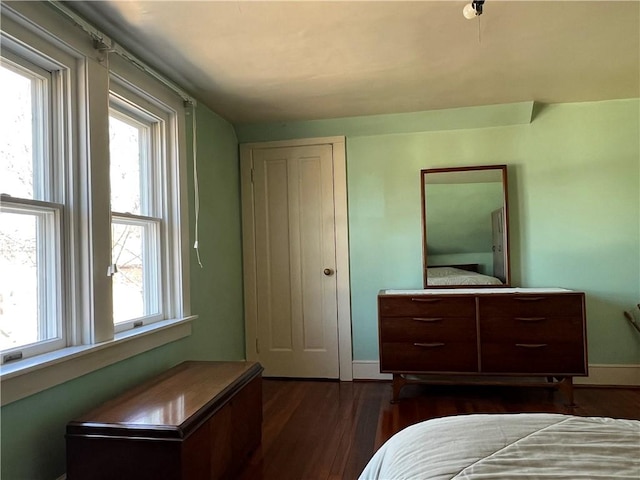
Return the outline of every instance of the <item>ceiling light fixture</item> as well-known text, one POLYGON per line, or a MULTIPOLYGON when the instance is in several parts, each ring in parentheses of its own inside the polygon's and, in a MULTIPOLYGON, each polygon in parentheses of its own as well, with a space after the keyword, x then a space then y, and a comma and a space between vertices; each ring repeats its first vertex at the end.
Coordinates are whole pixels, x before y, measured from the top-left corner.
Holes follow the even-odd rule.
POLYGON ((474 0, 469 4, 465 5, 463 9, 463 16, 468 19, 472 19, 479 16, 483 13, 483 5, 485 0, 474 0))

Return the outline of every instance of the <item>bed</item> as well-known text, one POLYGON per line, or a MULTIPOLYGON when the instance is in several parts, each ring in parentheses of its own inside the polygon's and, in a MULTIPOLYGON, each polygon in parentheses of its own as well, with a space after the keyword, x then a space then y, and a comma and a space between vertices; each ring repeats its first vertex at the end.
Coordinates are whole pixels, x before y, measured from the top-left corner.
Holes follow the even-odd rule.
POLYGON ((427 282, 428 286, 472 285, 504 285, 498 278, 459 268, 448 266, 443 267, 427 267, 427 282))
POLYGON ((640 421, 539 413, 535 414, 471 414, 433 419, 408 427, 390 438, 373 456, 358 480, 393 480, 496 479, 635 479, 640 479, 640 421))

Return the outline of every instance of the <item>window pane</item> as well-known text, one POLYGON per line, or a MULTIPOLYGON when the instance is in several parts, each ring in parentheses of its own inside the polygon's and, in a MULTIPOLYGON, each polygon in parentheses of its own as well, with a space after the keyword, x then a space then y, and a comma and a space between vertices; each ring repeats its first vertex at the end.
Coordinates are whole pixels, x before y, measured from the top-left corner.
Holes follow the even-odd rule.
POLYGON ((113 298, 114 322, 117 323, 144 316, 144 295, 142 249, 142 228, 138 226, 112 223, 113 262, 117 265, 118 271, 113 277, 113 298))
POLYGON ((141 211, 141 164, 146 154, 146 143, 147 129, 124 121, 111 115, 109 119, 110 137, 110 165, 111 187, 111 207, 112 211, 135 214, 146 213, 141 211))
POLYGON ((47 243, 44 238, 53 233, 47 230, 47 214, 21 214, 0 212, 0 349, 14 348, 57 337, 57 326, 53 318, 51 302, 45 289, 51 289, 54 276, 51 271, 47 276, 47 243))
POLYGON ((33 177, 34 149, 33 112, 32 95, 34 79, 30 78, 4 66, 0 66, 0 122, 0 193, 6 193, 15 197, 28 198, 34 198, 33 177))
POLYGON ((114 221, 112 225, 112 252, 113 262, 117 267, 117 272, 113 277, 113 297, 114 323, 119 323, 146 316, 154 315, 160 313, 159 285, 156 265, 158 260, 156 246, 157 241, 156 226, 153 222, 143 224, 121 223, 114 221))

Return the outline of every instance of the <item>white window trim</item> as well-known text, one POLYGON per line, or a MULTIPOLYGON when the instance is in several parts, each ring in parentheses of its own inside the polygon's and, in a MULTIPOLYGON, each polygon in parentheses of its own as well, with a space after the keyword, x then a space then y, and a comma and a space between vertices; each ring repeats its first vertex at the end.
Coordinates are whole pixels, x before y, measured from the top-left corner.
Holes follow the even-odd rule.
MULTIPOLYGON (((118 322, 114 322, 114 328, 116 333, 139 326, 155 322, 161 320, 165 294, 165 290, 163 286, 162 276, 160 272, 162 268, 162 261, 150 269, 147 268, 143 269, 144 285, 152 285, 158 287, 144 292, 145 298, 144 305, 151 303, 160 309, 161 313, 152 313, 118 322)), ((162 243, 160 231, 163 218, 158 218, 112 212, 112 224, 125 225, 130 225, 142 227, 152 238, 149 242, 143 242, 143 256, 154 254, 161 260, 162 243)), ((116 258, 112 258, 113 264, 117 266, 116 258)))
POLYGON ((43 110, 33 115, 38 126, 34 129, 34 135, 40 140, 32 146, 43 160, 34 164, 34 177, 45 181, 34 181, 33 199, 3 195, 0 201, 6 208, 14 207, 25 210, 30 208, 48 210, 54 213, 55 221, 50 232, 53 243, 45 246, 43 259, 48 276, 52 276, 56 280, 48 283, 46 278, 39 278, 39 302, 56 322, 57 335, 50 339, 6 349, 2 353, 2 357, 13 355, 31 357, 68 346, 69 334, 67 323, 63 319, 67 314, 68 298, 60 293, 68 291, 67 285, 69 281, 62 272, 67 272, 67 261, 72 253, 67 247, 72 221, 65 197, 66 186, 64 173, 68 168, 67 161, 71 154, 66 145, 62 145, 69 129, 65 122, 67 107, 70 103, 67 92, 73 89, 71 78, 75 72, 76 60, 65 48, 59 48, 38 38, 33 31, 25 29, 21 32, 19 26, 2 18, 2 55, 13 65, 12 69, 24 70, 26 75, 36 77, 47 84, 47 88, 39 88, 34 93, 43 110), (33 48, 34 42, 41 42, 43 48, 33 48), (42 298, 46 295, 51 295, 50 299, 42 298))
POLYGON ((62 319, 64 308, 61 300, 62 282, 62 270, 64 263, 64 252, 62 246, 62 237, 64 229, 63 212, 63 205, 45 201, 26 199, 16 199, 12 197, 0 195, 0 211, 9 213, 39 216, 49 214, 53 216, 45 223, 50 223, 49 228, 45 227, 49 234, 46 236, 48 244, 38 249, 38 263, 47 272, 45 276, 38 276, 38 302, 44 311, 45 323, 53 323, 57 335, 29 344, 23 344, 2 350, 2 357, 18 354, 21 358, 23 354, 28 352, 28 356, 35 356, 46 352, 58 350, 67 344, 67 335, 66 326, 62 319))
POLYGON ((180 319, 166 320, 116 334, 112 340, 96 344, 69 347, 19 361, 5 364, 0 367, 0 381, 2 385, 0 393, 0 405, 2 406, 34 394, 141 353, 191 335, 191 322, 198 316, 190 316, 180 319))
MULTIPOLYGON (((148 314, 114 323, 115 333, 162 320, 164 312, 170 312, 169 305, 165 300, 174 294, 167 290, 167 283, 164 279, 171 275, 165 259, 170 257, 169 251, 171 240, 167 234, 168 214, 165 207, 177 202, 173 190, 165 185, 165 173, 171 162, 166 160, 167 154, 172 160, 174 155, 167 147, 172 141, 177 133, 166 130, 176 112, 171 113, 166 105, 157 105, 157 99, 150 105, 146 100, 147 92, 143 98, 133 87, 127 87, 124 81, 113 75, 109 95, 109 115, 137 128, 143 128, 147 133, 144 149, 147 156, 140 167, 141 188, 146 191, 151 190, 151 194, 145 195, 141 192, 140 212, 135 213, 111 210, 112 233, 114 224, 127 224, 142 227, 144 231, 153 235, 153 241, 143 241, 143 254, 148 255, 155 250, 157 261, 149 268, 149 264, 145 261, 144 274, 145 284, 156 286, 150 291, 145 290, 145 306, 150 299, 149 294, 156 299, 154 303, 159 313, 148 314)), ((116 266, 116 259, 112 257, 112 263, 116 266)))
MULTIPOLYGON (((69 279, 69 288, 85 300, 72 303, 73 315, 78 319, 75 330, 70 333, 73 346, 22 360, 0 365, 0 405, 5 405, 107 366, 191 335, 191 322, 198 317, 190 314, 188 203, 186 152, 186 142, 180 141, 177 147, 177 161, 171 161, 172 170, 168 172, 167 184, 180 192, 169 213, 170 223, 183 226, 172 230, 171 237, 174 250, 165 258, 174 270, 182 274, 182 283, 168 279, 175 299, 169 310, 177 313, 177 317, 114 334, 109 305, 96 305, 92 291, 103 288, 107 282, 105 272, 100 266, 110 263, 92 254, 90 262, 93 268, 76 269, 79 259, 75 252, 69 266, 78 273, 69 279), (97 322, 93 314, 109 315, 109 322, 97 322)), ((108 91, 108 77, 90 38, 62 16, 52 15, 51 6, 37 2, 0 2, 3 34, 37 45, 37 50, 55 57, 59 51, 72 58, 73 65, 65 63, 79 73, 70 79, 80 87, 108 91)), ((82 184, 79 192, 74 192, 73 197, 85 199, 93 179, 108 176, 108 172, 97 167, 105 164, 95 155, 106 142, 96 131, 106 131, 107 114, 103 118, 88 106, 86 99, 73 97, 69 99, 72 110, 78 114, 77 124, 68 128, 79 128, 80 138, 62 140, 75 157, 90 156, 91 168, 84 167, 73 173, 74 180, 67 186, 71 192, 76 184, 82 184), (84 132, 93 131, 88 141, 84 132)), ((95 242, 109 237, 110 223, 103 220, 109 216, 109 205, 94 205, 74 205, 75 209, 91 210, 94 214, 92 224, 72 217, 71 237, 92 238, 95 242)), ((177 138, 185 139, 185 118, 179 113, 170 127, 176 134, 169 140, 173 149, 177 138)), ((119 57, 114 57, 118 75, 142 75, 141 71, 119 57)), ((96 248, 102 252, 110 252, 106 245, 96 248)), ((165 85, 157 90, 170 91, 165 85)), ((182 105, 182 98, 175 103, 182 105)))

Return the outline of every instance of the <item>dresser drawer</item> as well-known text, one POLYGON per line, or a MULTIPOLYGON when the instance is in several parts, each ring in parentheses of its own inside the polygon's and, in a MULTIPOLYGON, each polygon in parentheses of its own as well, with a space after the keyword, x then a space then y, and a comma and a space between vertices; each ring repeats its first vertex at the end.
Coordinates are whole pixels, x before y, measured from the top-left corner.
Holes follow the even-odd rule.
POLYGON ((381 344, 380 361, 381 372, 420 372, 424 373, 433 372, 478 372, 477 346, 475 342, 419 342, 385 342, 381 344))
POLYGON ((538 295, 534 294, 522 295, 516 294, 510 295, 488 296, 479 296, 479 314, 481 318, 500 316, 515 316, 527 318, 545 316, 565 316, 570 317, 583 315, 583 294, 575 293, 577 294, 550 294, 546 295, 542 294, 538 295))
POLYGON ((471 297, 464 297, 425 295, 418 295, 414 296, 393 296, 379 297, 379 313, 383 316, 428 316, 439 317, 475 317, 475 298, 471 297))
POLYGON ((481 373, 488 373, 555 375, 568 374, 586 374, 585 356, 582 343, 574 342, 525 342, 503 343, 483 342, 481 357, 481 373))
POLYGON ((477 336, 476 321, 474 317, 462 318, 458 317, 432 316, 417 316, 413 317, 380 317, 380 336, 386 342, 416 342, 439 341, 465 341, 475 343, 477 336))
POLYGON ((524 317, 515 316, 511 317, 485 317, 480 319, 480 334, 483 344, 487 343, 531 343, 549 342, 577 343, 582 349, 584 325, 581 317, 533 316, 524 317))

